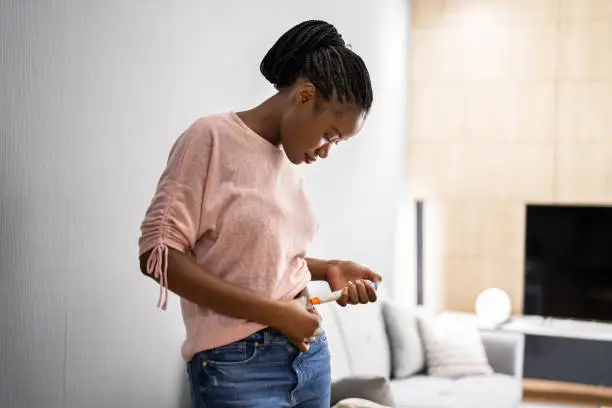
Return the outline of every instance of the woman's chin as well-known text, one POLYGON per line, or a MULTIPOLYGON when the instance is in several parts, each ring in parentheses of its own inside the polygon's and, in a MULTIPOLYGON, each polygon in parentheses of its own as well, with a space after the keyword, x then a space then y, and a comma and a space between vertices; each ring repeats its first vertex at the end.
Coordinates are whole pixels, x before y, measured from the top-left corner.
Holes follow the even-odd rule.
POLYGON ((297 157, 286 152, 286 156, 291 163, 297 165, 301 164, 305 162, 305 157, 297 157))

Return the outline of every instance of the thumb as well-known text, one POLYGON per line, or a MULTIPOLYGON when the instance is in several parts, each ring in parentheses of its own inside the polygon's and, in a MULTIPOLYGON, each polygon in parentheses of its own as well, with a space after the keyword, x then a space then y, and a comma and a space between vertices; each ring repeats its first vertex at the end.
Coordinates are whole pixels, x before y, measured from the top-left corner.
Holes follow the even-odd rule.
POLYGON ((371 281, 375 283, 377 287, 382 283, 382 276, 374 272, 372 272, 370 279, 371 281))

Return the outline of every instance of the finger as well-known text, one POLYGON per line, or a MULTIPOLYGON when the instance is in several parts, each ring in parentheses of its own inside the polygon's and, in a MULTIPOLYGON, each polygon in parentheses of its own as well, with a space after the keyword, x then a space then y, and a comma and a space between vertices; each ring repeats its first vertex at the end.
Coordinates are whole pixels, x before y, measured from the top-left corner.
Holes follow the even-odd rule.
POLYGON ((376 283, 377 287, 382 281, 382 276, 373 271, 369 271, 370 273, 369 272, 370 277, 368 279, 375 283, 376 283))
POLYGON ((376 302, 377 298, 377 291, 373 284, 367 283, 365 285, 369 301, 372 302, 376 302))
POLYGON ((340 297, 337 301, 337 305, 338 304, 343 307, 345 307, 348 303, 349 296, 348 293, 348 287, 347 289, 346 287, 342 289, 342 293, 340 297))
POLYGON ((357 288, 353 282, 349 282, 348 290, 349 296, 348 303, 354 305, 358 304, 359 302, 359 298, 357 290, 357 288))
POLYGON ((297 339, 293 337, 290 337, 289 340, 297 349, 304 352, 308 351, 309 344, 305 341, 308 339, 297 339))
POLYGON ((368 303, 369 301, 368 294, 366 290, 366 286, 362 280, 357 280, 356 282, 356 286, 358 294, 359 303, 364 304, 368 303))
POLYGON ((377 285, 381 285, 379 284, 382 283, 382 279, 383 280, 381 275, 377 274, 374 272, 372 272, 372 276, 371 280, 377 284, 377 285))
POLYGON ((309 348, 309 344, 303 340, 301 339, 290 338, 290 341, 299 351, 303 352, 307 352, 309 348))

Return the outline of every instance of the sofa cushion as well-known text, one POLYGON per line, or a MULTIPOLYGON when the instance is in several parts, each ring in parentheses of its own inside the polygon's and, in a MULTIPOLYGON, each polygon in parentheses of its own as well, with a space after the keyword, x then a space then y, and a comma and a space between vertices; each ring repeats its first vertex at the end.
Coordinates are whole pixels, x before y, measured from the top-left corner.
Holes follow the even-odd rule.
POLYGON ((343 334, 337 320, 336 314, 331 310, 340 306, 334 304, 317 305, 317 309, 323 318, 322 325, 326 332, 327 336, 328 345, 331 357, 331 376, 332 380, 338 379, 351 376, 352 374, 348 351, 344 344, 343 334))
POLYGON ((494 372, 488 361, 478 328, 474 325, 467 324, 463 322, 444 319, 430 318, 428 319, 419 319, 419 324, 421 335, 426 352, 426 360, 428 375, 452 378, 474 375, 489 375, 494 372))
POLYGON ((413 309, 408 307, 404 307, 385 301, 383 304, 383 311, 390 347, 392 363, 392 378, 404 378, 415 374, 424 370, 425 366, 425 356, 424 349, 419 331, 417 316, 413 309))
POLYGON ((335 347, 343 347, 346 352, 351 376, 367 375, 372 376, 391 377, 391 367, 389 345, 382 314, 382 308, 380 302, 363 305, 353 305, 343 308, 335 304, 328 305, 326 316, 330 314, 334 316, 334 320, 341 340, 329 346, 332 356, 332 369, 336 365, 335 356, 342 354, 335 347))
POLYGON ((343 400, 354 398, 364 399, 378 404, 391 407, 395 405, 389 379, 385 377, 360 376, 356 377, 350 377, 335 381, 331 384, 331 404, 333 405, 343 400))
POLYGON ((332 408, 393 408, 393 406, 385 406, 375 403, 371 401, 362 399, 355 398, 352 398, 341 401, 336 405, 332 408))
POLYGON ((513 408, 519 406, 522 396, 522 383, 514 377, 500 374, 495 374, 488 376, 480 376, 464 377, 456 380, 429 376, 415 376, 405 379, 393 380, 391 384, 397 408, 492 408, 513 408))

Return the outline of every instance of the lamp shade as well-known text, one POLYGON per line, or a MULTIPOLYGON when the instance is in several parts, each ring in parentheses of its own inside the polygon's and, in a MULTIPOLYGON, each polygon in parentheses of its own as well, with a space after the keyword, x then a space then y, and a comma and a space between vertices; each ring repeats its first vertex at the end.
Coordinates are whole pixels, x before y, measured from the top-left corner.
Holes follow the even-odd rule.
POLYGON ((511 313, 511 302, 510 298, 506 292, 497 288, 488 288, 479 295, 475 303, 475 309, 477 317, 484 323, 491 324, 496 326, 507 322, 511 313))

